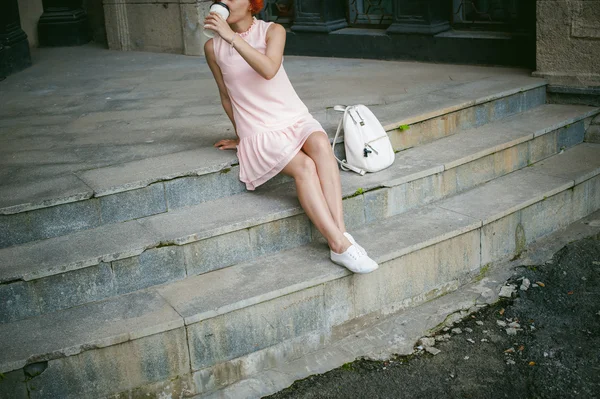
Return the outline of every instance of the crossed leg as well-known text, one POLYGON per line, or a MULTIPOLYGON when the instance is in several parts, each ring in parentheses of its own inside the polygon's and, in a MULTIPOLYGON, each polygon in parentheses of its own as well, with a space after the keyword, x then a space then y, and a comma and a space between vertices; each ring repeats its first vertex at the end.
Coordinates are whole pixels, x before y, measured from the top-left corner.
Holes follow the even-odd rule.
POLYGON ((313 132, 306 141, 301 150, 285 167, 281 172, 294 178, 300 203, 311 221, 326 239, 331 249, 337 253, 342 253, 352 244, 342 233, 346 231, 344 226, 341 192, 341 185, 338 167, 328 140, 322 132, 313 132))
POLYGON ((315 163, 321 187, 326 201, 333 218, 336 224, 343 234, 346 230, 343 213, 341 180, 337 162, 334 157, 331 145, 326 135, 321 132, 313 132, 306 141, 302 149, 315 163))

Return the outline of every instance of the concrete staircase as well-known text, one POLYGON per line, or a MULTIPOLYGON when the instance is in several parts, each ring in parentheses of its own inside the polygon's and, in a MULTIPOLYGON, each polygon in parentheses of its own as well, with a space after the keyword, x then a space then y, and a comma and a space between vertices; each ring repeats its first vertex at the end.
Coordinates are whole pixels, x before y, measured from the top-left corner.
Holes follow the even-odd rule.
MULTIPOLYGON (((166 164, 158 158, 98 169, 80 176, 87 184, 73 181, 72 189, 58 192, 49 186, 46 197, 2 208, 0 239, 0 373, 0 398, 27 398, 136 397, 165 394, 175 397, 209 394, 261 371, 289 362, 338 340, 379 318, 419 304, 454 290, 471 280, 488 264, 520 254, 528 244, 600 208, 600 144, 584 143, 586 128, 600 109, 545 104, 545 84, 541 80, 506 76, 460 85, 393 104, 370 107, 384 123, 397 152, 393 167, 364 177, 342 172, 344 208, 348 228, 381 266, 378 271, 360 277, 330 262, 327 247, 298 204, 293 183, 281 176, 248 194, 237 180, 236 156, 211 149, 180 154, 179 162, 166 164)), ((335 126, 327 124, 330 135, 335 126)))

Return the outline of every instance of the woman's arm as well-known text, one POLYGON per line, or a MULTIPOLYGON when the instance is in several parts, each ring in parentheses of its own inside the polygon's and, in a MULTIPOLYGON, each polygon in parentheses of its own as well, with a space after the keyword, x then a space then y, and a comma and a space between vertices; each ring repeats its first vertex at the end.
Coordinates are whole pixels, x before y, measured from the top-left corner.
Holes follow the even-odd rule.
MULTIPOLYGON (((232 123, 237 137, 237 133, 231 101, 226 88, 220 68, 216 61, 213 43, 213 39, 209 39, 205 44, 204 49, 207 62, 210 69, 214 77, 218 87, 222 105, 225 111, 232 123)), ((221 140, 213 145, 220 149, 235 149, 235 147, 239 142, 239 135, 237 140, 221 140)))
POLYGON ((222 17, 218 14, 212 13, 205 19, 205 27, 214 30, 225 40, 229 43, 233 42, 233 46, 238 52, 255 71, 264 78, 270 80, 276 75, 281 65, 282 61, 286 38, 286 32, 282 25, 274 23, 267 29, 266 40, 267 45, 265 54, 261 53, 250 45, 233 31, 222 17))

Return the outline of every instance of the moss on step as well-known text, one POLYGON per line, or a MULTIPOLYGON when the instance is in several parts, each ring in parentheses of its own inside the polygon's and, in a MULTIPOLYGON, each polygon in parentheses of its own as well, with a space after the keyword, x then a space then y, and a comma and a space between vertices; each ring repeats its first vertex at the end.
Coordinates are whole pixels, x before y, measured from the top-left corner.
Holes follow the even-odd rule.
POLYGON ((346 197, 343 198, 346 199, 350 199, 356 197, 356 196, 364 194, 365 191, 361 188, 359 187, 354 194, 352 194, 346 197))
POLYGON ((344 364, 340 367, 344 370, 349 371, 355 371, 355 369, 353 367, 353 362, 349 362, 344 364))
POLYGON ((488 263, 486 264, 480 268, 479 272, 475 278, 472 280, 475 282, 481 281, 488 273, 490 269, 491 265, 491 263, 488 263))

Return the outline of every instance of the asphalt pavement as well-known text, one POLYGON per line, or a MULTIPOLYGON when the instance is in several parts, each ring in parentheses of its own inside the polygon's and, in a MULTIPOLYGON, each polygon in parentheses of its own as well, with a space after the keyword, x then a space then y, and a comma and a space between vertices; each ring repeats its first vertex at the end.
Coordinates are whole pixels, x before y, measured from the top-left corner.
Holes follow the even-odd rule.
POLYGON ((505 293, 508 297, 448 327, 441 328, 418 342, 412 355, 393 358, 382 362, 359 360, 324 374, 309 377, 274 395, 269 399, 300 398, 558 398, 600 398, 600 235, 569 243, 543 265, 521 265, 516 268, 517 273, 505 285, 505 293))

